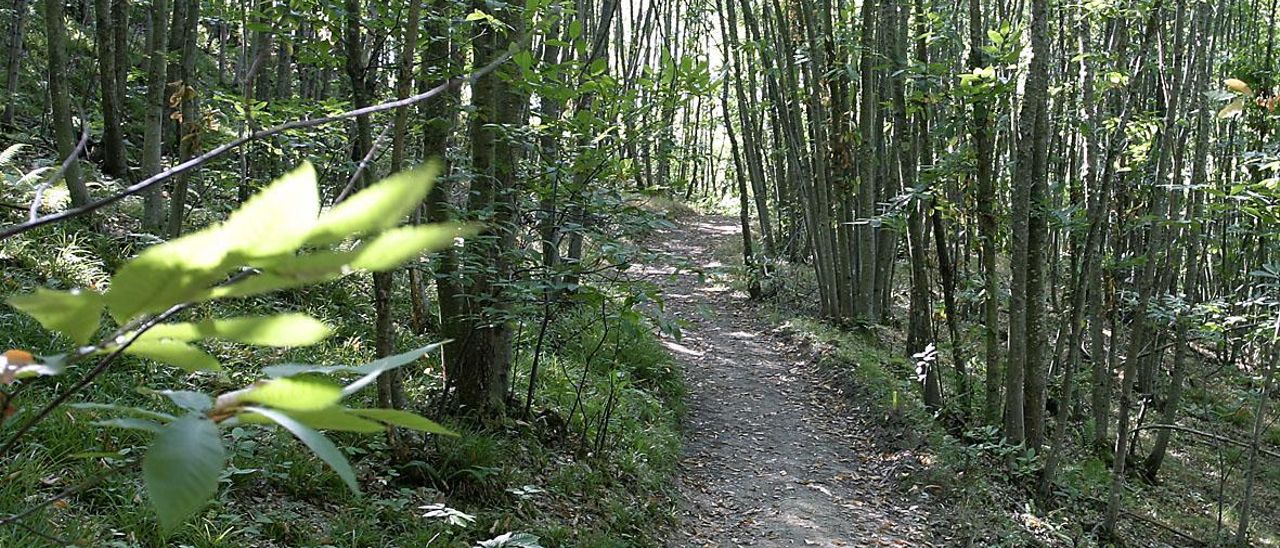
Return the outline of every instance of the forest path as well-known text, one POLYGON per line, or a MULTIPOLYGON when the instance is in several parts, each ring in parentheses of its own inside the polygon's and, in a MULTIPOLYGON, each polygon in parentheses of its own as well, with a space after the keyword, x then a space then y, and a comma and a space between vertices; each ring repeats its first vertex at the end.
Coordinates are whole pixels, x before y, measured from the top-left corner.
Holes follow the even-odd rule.
POLYGON ((898 487, 902 464, 875 446, 876 420, 869 411, 848 405, 847 397, 823 381, 812 354, 765 322, 742 294, 727 287, 729 266, 718 262, 713 250, 730 238, 740 238, 736 221, 727 217, 703 216, 687 218, 671 229, 660 231, 650 242, 655 250, 686 259, 706 272, 706 278, 683 270, 676 276, 661 276, 667 314, 682 322, 682 340, 667 339, 665 343, 684 368, 689 391, 684 454, 681 465, 682 525, 668 540, 668 546, 929 546, 928 518, 898 487))

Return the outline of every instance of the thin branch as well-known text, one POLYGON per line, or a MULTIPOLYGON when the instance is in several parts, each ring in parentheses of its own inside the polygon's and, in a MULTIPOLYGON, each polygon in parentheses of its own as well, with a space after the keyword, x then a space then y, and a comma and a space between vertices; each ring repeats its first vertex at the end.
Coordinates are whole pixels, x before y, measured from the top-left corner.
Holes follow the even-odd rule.
MULTIPOLYGON (((116 341, 127 336, 124 341, 119 343, 109 354, 103 357, 85 377, 44 406, 34 417, 26 422, 11 436, 0 450, 0 458, 9 453, 25 433, 29 431, 37 424, 46 418, 61 405, 107 370, 109 366, 148 330, 189 308, 194 303, 180 303, 159 314, 143 321, 129 322, 105 341, 116 341)), ((256 270, 247 268, 218 285, 229 285, 256 274, 256 270)), ((79 352, 81 356, 95 352, 106 345, 100 344, 84 348, 79 352)))
MULTIPOLYGON (((1244 448, 1253 448, 1255 444, 1238 440, 1213 433, 1182 426, 1169 424, 1152 424, 1136 427, 1130 432, 1135 434, 1143 430, 1156 429, 1170 430, 1180 432, 1192 434, 1196 435, 1244 448)), ((1257 447, 1258 452, 1280 460, 1280 453, 1266 449, 1262 447, 1257 447)))
POLYGON ((44 192, 53 184, 58 181, 83 152, 86 147, 90 134, 89 124, 85 122, 82 126, 82 135, 77 145, 73 151, 62 163, 60 167, 37 186, 32 202, 28 210, 28 222, 34 221, 38 218, 39 208, 42 201, 44 192))
POLYGON ((494 71, 514 55, 510 51, 500 56, 484 67, 469 75, 452 79, 426 92, 403 99, 386 102, 326 117, 292 121, 252 133, 215 148, 199 156, 179 164, 128 187, 116 194, 85 205, 35 219, 0 230, 0 240, 46 225, 92 212, 144 191, 175 176, 195 169, 247 143, 288 131, 309 128, 366 115, 407 107, 434 97, 463 84, 472 82, 494 71))
POLYGON ((45 533, 36 529, 32 526, 20 521, 16 521, 11 524, 24 530, 31 534, 44 540, 54 546, 66 546, 74 544, 70 541, 51 534, 45 533))
MULTIPOLYGON (((135 342, 149 329, 170 318, 189 307, 189 303, 183 303, 173 307, 145 322, 140 329, 133 333, 108 354, 98 361, 94 368, 82 379, 49 402, 35 415, 14 432, 0 450, 0 456, 7 455, 17 444, 20 439, 35 426, 54 412, 58 407, 67 402, 70 398, 90 384, 103 373, 135 342)), ((0 521, 0 526, 5 522, 0 521)))
POLYGON ((333 204, 339 203, 346 199, 354 189, 359 179, 382 145, 393 126, 389 124, 384 129, 379 135, 362 160, 344 188, 334 200, 333 204))

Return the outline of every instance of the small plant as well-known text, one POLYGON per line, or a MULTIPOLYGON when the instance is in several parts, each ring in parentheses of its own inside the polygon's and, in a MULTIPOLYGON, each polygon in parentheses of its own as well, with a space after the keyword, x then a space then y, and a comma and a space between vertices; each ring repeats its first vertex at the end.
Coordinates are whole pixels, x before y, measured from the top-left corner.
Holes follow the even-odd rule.
MULTIPOLYGON (((8 350, 0 362, 0 400, 7 408, 0 422, 21 411, 14 403, 20 392, 38 387, 36 377, 60 375, 79 364, 94 364, 78 381, 25 420, 5 442, 0 454, 14 455, 27 432, 90 385, 125 354, 177 367, 187 374, 221 371, 220 362, 195 344, 209 339, 265 347, 311 346, 331 335, 331 328, 304 313, 172 321, 209 301, 251 296, 333 280, 355 272, 384 272, 427 252, 443 248, 470 231, 463 225, 397 226, 426 196, 439 169, 432 165, 395 175, 322 212, 314 169, 307 163, 271 184, 221 224, 147 249, 123 265, 112 277, 105 293, 91 289, 43 290, 10 298, 8 303, 74 343, 67 351, 36 356, 24 350, 8 350), (104 311, 114 325, 100 338, 104 311)), ((395 409, 362 409, 343 406, 341 401, 375 381, 381 374, 415 361, 440 347, 436 343, 359 366, 284 364, 262 368, 263 378, 236 390, 218 394, 181 390, 151 390, 170 405, 159 409, 90 402, 71 404, 72 408, 108 416, 96 425, 140 431, 153 436, 140 465, 147 491, 163 533, 171 532, 207 503, 216 492, 228 460, 222 432, 248 424, 276 424, 289 431, 335 471, 353 492, 359 492, 354 472, 343 453, 318 430, 375 433, 394 426, 449 436, 452 432, 421 416, 395 409)), ((23 513, 0 521, 12 524, 23 513)))

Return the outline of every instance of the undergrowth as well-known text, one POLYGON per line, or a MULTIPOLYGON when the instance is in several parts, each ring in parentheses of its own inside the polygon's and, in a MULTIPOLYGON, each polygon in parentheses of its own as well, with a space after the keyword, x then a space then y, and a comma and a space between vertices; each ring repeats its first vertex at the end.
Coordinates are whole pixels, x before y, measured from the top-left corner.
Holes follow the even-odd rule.
MULTIPOLYGON (((0 546, 36 546, 66 542, 95 547, 172 546, 223 547, 260 546, 470 546, 513 530, 537 535, 544 546, 653 546, 656 532, 675 518, 670 483, 679 455, 679 422, 684 392, 682 376, 643 316, 616 313, 602 319, 595 313, 569 308, 549 323, 531 417, 520 414, 539 321, 528 321, 520 330, 511 417, 480 428, 443 417, 436 403, 444 383, 438 357, 405 368, 407 392, 415 410, 458 431, 461 436, 416 438, 413 460, 395 465, 383 437, 331 434, 355 467, 364 493, 354 497, 330 470, 292 437, 268 435, 262 427, 239 426, 226 433, 230 461, 215 502, 168 538, 160 537, 136 471, 145 439, 136 432, 95 427, 93 413, 77 410, 57 412, 28 435, 27 451, 7 459, 5 480, 0 483, 0 514, 14 514, 48 499, 54 501, 24 520, 36 533, 17 527, 0 527, 0 546), (59 493, 89 483, 95 486, 73 496, 59 493)), ((307 363, 362 363, 372 358, 373 323, 368 279, 351 278, 328 284, 196 309, 191 317, 303 311, 334 326, 335 335, 320 345, 292 350, 252 351, 228 343, 208 348, 223 360, 225 372, 184 377, 188 387, 221 390, 243 386, 264 365, 292 361, 307 363)), ((70 233, 54 227, 3 242, 0 263, 6 270, 0 298, 37 286, 71 288, 103 283, 111 264, 134 250, 108 234, 70 233)), ((94 400, 130 404, 154 397, 127 388, 173 377, 154 364, 126 357, 96 382, 94 400)), ((37 349, 66 345, 29 318, 0 306, 0 346, 37 349)), ((59 389, 24 392, 3 429, 7 434, 36 410, 59 389)), ((399 347, 423 346, 431 340, 400 325, 395 336, 399 347)), ((409 314, 407 298, 395 303, 399 318, 409 314)), ((75 382, 83 372, 69 371, 61 382, 75 382)))
MULTIPOLYGON (((816 319, 816 294, 811 266, 779 261, 762 285, 769 290, 764 306, 773 321, 808 347, 827 376, 843 380, 847 393, 869 407, 883 422, 887 449, 909 449, 925 453, 932 464, 906 481, 905 489, 923 489, 936 494, 938 531, 950 543, 961 545, 1006 546, 1046 545, 1081 546, 1099 545, 1088 533, 1099 521, 1111 479, 1110 466, 1078 443, 1068 444, 1049 508, 1039 504, 1033 494, 1043 463, 1043 456, 1030 454, 1002 439, 998 428, 969 421, 972 426, 960 427, 935 417, 924 408, 914 365, 904 350, 904 334, 893 324, 873 328, 833 326, 816 319)), ((1161 526, 1172 527, 1206 542, 1226 538, 1236 529, 1235 503, 1218 504, 1219 495, 1237 499, 1243 491, 1242 469, 1247 451, 1178 435, 1166 459, 1161 482, 1153 484, 1131 477, 1124 494, 1123 538, 1129 545, 1181 545, 1195 541, 1161 526)), ((1227 382, 1191 382, 1180 423, 1246 440, 1253 422, 1252 406, 1257 400, 1246 378, 1227 382)), ((1260 546, 1280 545, 1275 517, 1280 509, 1280 467, 1263 461, 1254 494, 1255 528, 1253 539, 1260 546)), ((733 287, 744 291, 752 274, 741 266, 741 240, 734 238, 725 240, 715 253, 725 263, 734 265, 733 287)), ((1271 425, 1262 441, 1271 448, 1280 447, 1280 425, 1271 425)), ((974 363, 972 374, 975 395, 984 393, 981 363, 974 363)), ((1150 436, 1143 435, 1138 446, 1144 450, 1150 446, 1150 436)), ((1076 383, 1088 387, 1087 370, 1076 383)), ((941 413, 955 416, 957 409, 948 407, 941 413)), ((1074 440, 1089 432, 1074 432, 1074 440)), ((969 348, 972 357, 979 349, 969 348)))

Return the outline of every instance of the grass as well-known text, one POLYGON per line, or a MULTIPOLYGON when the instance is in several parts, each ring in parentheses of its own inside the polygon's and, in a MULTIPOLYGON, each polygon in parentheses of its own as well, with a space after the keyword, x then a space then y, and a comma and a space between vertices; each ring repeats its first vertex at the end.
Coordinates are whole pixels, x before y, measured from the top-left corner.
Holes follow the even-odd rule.
MULTIPOLYGON (((364 492, 356 496, 306 448, 284 432, 252 425, 223 429, 230 459, 215 500, 167 539, 158 532, 136 463, 144 453, 149 435, 94 426, 92 413, 62 409, 32 431, 19 454, 5 460, 5 480, 0 483, 0 515, 17 512, 100 475, 97 486, 47 505, 24 522, 45 534, 88 546, 180 546, 213 547, 268 546, 469 546, 512 530, 541 536, 544 546, 653 546, 675 514, 670 480, 680 454, 679 425, 684 393, 681 374, 643 316, 613 312, 605 318, 569 309, 552 322, 542 357, 532 418, 518 415, 480 428, 442 419, 462 436, 421 439, 413 461, 393 468, 384 437, 330 434, 354 465, 364 492), (423 516, 430 504, 442 504, 474 518, 455 524, 423 516)), ((95 383, 85 400, 130 405, 157 405, 156 398, 134 390, 138 386, 220 392, 239 388, 257 378, 261 366, 284 362, 321 363, 362 363, 372 358, 372 308, 367 277, 352 278, 262 298, 201 306, 188 317, 227 316, 293 311, 307 312, 335 327, 335 336, 317 346, 288 350, 262 349, 225 344, 206 347, 223 361, 226 373, 192 375, 125 357, 95 383)), ((0 256, 7 275, 0 284, 0 297, 37 287, 100 287, 117 256, 109 237, 74 235, 52 228, 3 242, 0 256)), ((0 307, 0 346, 45 351, 69 346, 9 307, 0 307)), ((438 417, 434 399, 444 384, 438 362, 427 360, 406 371, 408 395, 417 412, 438 417)), ((76 367, 65 376, 33 382, 16 402, 20 412, 5 423, 6 433, 84 371, 76 367)), ((536 321, 526 318, 517 346, 514 394, 523 395, 532 361, 536 321)), ((46 541, 16 526, 0 528, 0 546, 37 546, 46 541)), ((421 346, 431 341, 401 328, 396 334, 399 348, 421 346)), ((396 301, 397 317, 408 317, 408 303, 396 301)), ((357 403, 372 405, 368 392, 357 403)))

